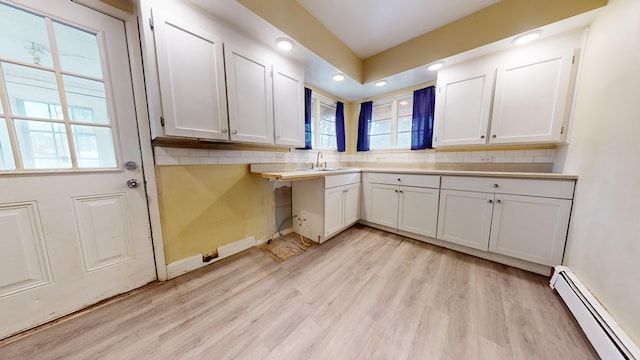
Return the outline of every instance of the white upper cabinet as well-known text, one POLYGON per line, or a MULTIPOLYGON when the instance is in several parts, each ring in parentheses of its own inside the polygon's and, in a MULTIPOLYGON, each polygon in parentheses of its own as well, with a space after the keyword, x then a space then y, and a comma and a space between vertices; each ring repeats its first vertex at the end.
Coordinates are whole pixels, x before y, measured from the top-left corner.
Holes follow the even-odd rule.
POLYGON ((250 53, 246 50, 240 49, 225 43, 224 49, 227 80, 227 86, 229 113, 229 124, 231 140, 243 142, 274 144, 273 94, 272 75, 272 64, 266 60, 250 53))
POLYGON ((293 59, 280 55, 268 46, 242 34, 182 1, 141 1, 141 36, 152 138, 186 138, 213 141, 235 142, 296 147, 304 145, 304 65, 293 59))
POLYGON ((274 66, 273 73, 273 89, 274 105, 275 127, 275 143, 281 145, 296 146, 300 147, 304 146, 305 141, 304 118, 304 84, 303 80, 304 76, 302 73, 298 73, 293 69, 282 65, 274 66))
POLYGON ((486 68, 472 64, 467 64, 449 69, 439 72, 436 97, 435 118, 435 134, 434 143, 435 147, 451 145, 474 145, 486 143, 486 139, 495 73, 495 68, 486 68))
POLYGON ((498 68, 496 80, 495 96, 491 124, 491 143, 520 143, 559 142, 564 139, 564 129, 570 108, 572 67, 574 56, 574 51, 565 51, 535 59, 520 61, 498 68))
POLYGON ((154 33, 161 98, 161 103, 166 135, 192 137, 215 140, 228 140, 227 100, 226 95, 222 40, 203 29, 197 29, 185 22, 180 24, 166 18, 159 11, 153 10, 154 33))
POLYGON ((536 44, 488 55, 441 70, 438 74, 435 115, 434 147, 479 145, 490 144, 519 144, 558 143, 565 141, 572 102, 576 68, 576 49, 580 44, 583 31, 574 31, 536 44))

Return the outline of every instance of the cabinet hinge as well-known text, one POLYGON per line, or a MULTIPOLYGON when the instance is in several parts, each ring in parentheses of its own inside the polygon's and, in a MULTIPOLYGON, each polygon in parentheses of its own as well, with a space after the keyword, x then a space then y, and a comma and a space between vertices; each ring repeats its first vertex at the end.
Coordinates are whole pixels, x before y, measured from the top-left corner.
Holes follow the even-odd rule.
POLYGON ((572 64, 575 64, 575 55, 573 55, 572 60, 572 64))
POLYGON ((563 127, 562 125, 560 134, 563 134, 564 130, 564 125, 563 127))
POLYGON ((165 120, 163 116, 161 116, 160 119, 161 126, 163 126, 164 128, 165 124, 165 120))
POLYGON ((149 23, 150 29, 152 29, 153 31, 154 27, 154 22, 153 17, 149 17, 149 23))

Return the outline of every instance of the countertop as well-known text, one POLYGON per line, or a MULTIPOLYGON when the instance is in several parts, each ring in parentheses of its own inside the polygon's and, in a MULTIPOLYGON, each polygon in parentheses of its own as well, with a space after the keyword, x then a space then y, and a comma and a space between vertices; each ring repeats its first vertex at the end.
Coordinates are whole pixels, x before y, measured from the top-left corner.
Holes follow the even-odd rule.
POLYGON ((333 175, 360 172, 395 173, 404 174, 451 176, 486 177, 509 178, 532 179, 566 180, 574 180, 579 179, 577 175, 557 173, 537 172, 507 172, 485 171, 434 170, 422 169, 376 168, 348 168, 292 170, 265 170, 252 168, 251 172, 253 175, 280 181, 292 181, 323 177, 333 175))

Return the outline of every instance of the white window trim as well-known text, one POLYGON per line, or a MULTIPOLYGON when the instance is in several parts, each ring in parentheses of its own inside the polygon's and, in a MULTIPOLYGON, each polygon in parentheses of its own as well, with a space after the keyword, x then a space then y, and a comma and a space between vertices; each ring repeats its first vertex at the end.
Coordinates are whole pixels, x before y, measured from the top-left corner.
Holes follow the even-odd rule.
MULTIPOLYGON (((337 151, 337 142, 336 147, 321 147, 316 144, 320 144, 320 123, 319 119, 320 109, 320 104, 323 103, 336 109, 338 100, 327 97, 316 93, 312 91, 312 104, 314 99, 315 101, 314 108, 312 109, 313 113, 313 117, 314 121, 312 129, 312 135, 313 139, 312 144, 316 145, 311 147, 314 149, 329 151, 337 151)), ((337 141, 337 135, 335 140, 337 141)))
POLYGON ((410 150, 412 146, 402 147, 397 147, 398 111, 398 105, 399 101, 407 99, 413 100, 413 92, 399 95, 393 97, 376 100, 374 100, 372 106, 374 107, 379 105, 392 104, 391 117, 391 130, 390 128, 391 145, 390 147, 380 148, 371 148, 370 146, 370 151, 374 151, 405 150, 410 150))

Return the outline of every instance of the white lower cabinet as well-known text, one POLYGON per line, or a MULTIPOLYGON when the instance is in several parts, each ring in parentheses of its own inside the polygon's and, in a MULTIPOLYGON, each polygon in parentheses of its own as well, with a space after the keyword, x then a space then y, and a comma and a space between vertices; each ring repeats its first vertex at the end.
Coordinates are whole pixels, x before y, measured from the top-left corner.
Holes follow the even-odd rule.
POLYGON ((302 180, 292 182, 292 206, 294 231, 314 241, 321 243, 360 220, 360 181, 361 177, 359 173, 352 173, 328 176, 321 178, 302 180))
POLYGON ((572 201, 565 199, 546 198, 500 194, 496 194, 494 202, 493 218, 491 224, 491 235, 489 241, 489 251, 545 265, 552 266, 561 264, 568 227, 572 201))
POLYGON ((437 239, 476 249, 487 251, 539 264, 550 266, 561 264, 564 251, 573 196, 574 181, 570 180, 555 181, 551 180, 529 180, 459 177, 443 177, 440 203, 437 239))
POLYGON ((363 202, 365 206, 365 221, 395 229, 425 236, 435 237, 437 224, 439 191, 439 176, 425 175, 416 175, 381 173, 364 173, 364 187, 363 202))
POLYGON ((493 194, 464 191, 448 190, 442 190, 440 196, 440 205, 439 214, 440 220, 438 224, 437 238, 443 240, 476 249, 487 251, 489 246, 489 240, 493 206, 493 194))

